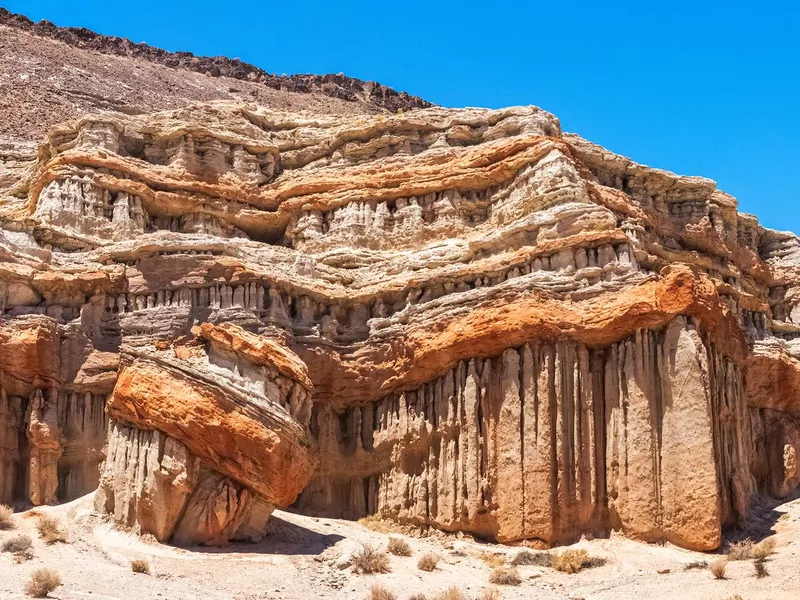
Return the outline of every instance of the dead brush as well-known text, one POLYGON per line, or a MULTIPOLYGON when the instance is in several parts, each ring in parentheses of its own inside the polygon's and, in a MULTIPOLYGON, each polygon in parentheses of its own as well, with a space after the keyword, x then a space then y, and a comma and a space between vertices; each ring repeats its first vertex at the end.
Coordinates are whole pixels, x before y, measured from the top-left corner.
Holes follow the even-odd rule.
POLYGON ((379 584, 376 584, 371 587, 369 596, 367 600, 397 600, 397 596, 392 592, 385 587, 379 584))
POLYGON ((26 535, 19 535, 5 541, 2 546, 3 552, 8 552, 16 554, 21 552, 30 551, 32 547, 32 541, 30 537, 26 535))
POLYGON ((365 574, 386 573, 390 572, 389 560, 386 552, 377 549, 369 544, 364 544, 361 549, 353 555, 352 564, 354 572, 365 574))
POLYGON ((427 572, 431 572, 435 570, 437 566, 440 559, 438 555, 431 553, 425 553, 419 560, 417 566, 419 569, 427 572))
POLYGON ((751 558, 752 558, 758 561, 764 561, 769 556, 775 552, 776 545, 776 541, 774 537, 770 537, 764 539, 753 547, 751 551, 751 558))
POLYGON ((455 586, 453 586, 442 592, 434 596, 433 600, 470 600, 464 593, 455 586))
POLYGON ((131 570, 135 573, 146 574, 150 574, 150 563, 145 559, 134 559, 130 561, 131 570))
POLYGON ((59 520, 54 517, 47 515, 41 515, 38 520, 36 527, 41 538, 49 545, 59 542, 66 542, 66 537, 61 527, 59 520))
POLYGON ((489 566, 493 568, 497 568, 503 566, 505 563, 505 557, 503 554, 485 551, 484 551, 479 554, 479 558, 489 566))
POLYGON ((754 566, 755 576, 758 578, 762 578, 766 577, 770 575, 763 560, 754 560, 753 564, 754 566))
POLYGON ((521 584, 521 578, 518 571, 515 567, 498 567, 493 569, 490 575, 490 583, 498 585, 516 586, 521 584))
POLYGON ((369 516, 358 519, 358 523, 367 528, 373 531, 381 533, 386 533, 389 531, 389 527, 386 522, 380 517, 376 515, 369 515, 369 516))
POLYGON ((12 518, 13 512, 12 508, 4 504, 0 504, 0 530, 9 530, 14 528, 14 524, 12 518))
POLYGON ((726 578, 725 575, 727 566, 728 558, 722 557, 713 561, 708 567, 715 579, 722 580, 726 578))
POLYGON ((582 549, 578 550, 567 549, 557 553, 554 558, 553 567, 558 571, 570 574, 578 573, 584 567, 584 563, 590 559, 587 551, 582 549))
POLYGON ((389 539, 388 547, 388 551, 392 554, 398 556, 402 556, 406 557, 412 555, 412 550, 410 545, 404 540, 400 538, 393 537, 389 539))
POLYGON ((751 558, 755 545, 753 541, 749 539, 745 539, 738 542, 733 542, 728 545, 726 553, 728 560, 733 561, 747 560, 751 558))
POLYGON ((40 568, 33 572, 30 579, 27 584, 25 590, 27 595, 36 598, 45 598, 58 587, 62 585, 60 575, 54 570, 47 568, 40 568))
POLYGON ((499 590, 495 588, 485 588, 480 592, 476 598, 476 600, 501 600, 501 594, 499 590))
POLYGON ((517 554, 511 562, 511 566, 538 566, 552 568, 554 565, 554 554, 547 552, 532 552, 527 550, 523 550, 517 554))

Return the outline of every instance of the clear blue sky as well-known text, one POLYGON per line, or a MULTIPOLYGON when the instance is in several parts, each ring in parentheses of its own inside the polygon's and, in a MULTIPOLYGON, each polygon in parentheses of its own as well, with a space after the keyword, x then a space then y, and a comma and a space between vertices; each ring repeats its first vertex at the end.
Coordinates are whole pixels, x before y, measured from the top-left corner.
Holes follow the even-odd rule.
POLYGON ((346 1, 148 0, 122 1, 0 0, 0 5, 36 20, 45 18, 63 26, 81 26, 172 50, 188 50, 197 54, 234 56, 275 73, 338 73, 381 82, 448 107, 535 104, 557 114, 566 129, 640 162, 680 173, 707 176, 739 199, 741 211, 755 213, 766 226, 800 233, 800 7, 794 2, 690 2, 504 1, 354 2, 346 1))

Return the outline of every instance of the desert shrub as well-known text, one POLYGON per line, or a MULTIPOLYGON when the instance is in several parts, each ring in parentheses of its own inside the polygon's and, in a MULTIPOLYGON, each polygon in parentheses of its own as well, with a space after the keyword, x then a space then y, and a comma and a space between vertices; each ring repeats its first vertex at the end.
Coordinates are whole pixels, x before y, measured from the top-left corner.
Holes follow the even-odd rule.
POLYGON ((554 564, 554 555, 548 552, 532 552, 527 550, 523 550, 517 554, 511 562, 512 566, 527 566, 531 565, 552 568, 554 564))
POLYGON ((770 575, 766 567, 766 563, 762 560, 754 560, 753 565, 754 565, 755 575, 758 578, 762 578, 770 575))
POLYGON ((0 504, 0 530, 6 530, 13 529, 14 526, 12 518, 13 512, 12 508, 4 504, 0 504))
POLYGON ((453 586, 435 596, 433 600, 469 600, 469 598, 460 590, 455 586, 453 586))
POLYGON ((130 561, 131 570, 135 573, 150 574, 150 566, 149 562, 145 559, 134 559, 130 561))
POLYGON ((376 515, 369 515, 369 516, 358 519, 358 523, 367 528, 374 531, 382 533, 386 533, 389 529, 386 522, 380 516, 376 515))
POLYGON ((515 567, 498 567, 493 569, 490 575, 490 582, 494 584, 514 586, 521 584, 521 579, 517 570, 515 567))
POLYGON ((39 517, 37 524, 37 530, 41 538, 48 544, 53 544, 57 542, 65 542, 66 538, 61 528, 59 520, 51 516, 43 515, 39 517))
POLYGON ((479 558, 492 568, 496 568, 501 566, 505 564, 505 556, 502 554, 483 551, 479 556, 479 558))
POLYGON ((30 579, 27 584, 25 590, 28 596, 38 598, 45 598, 51 592, 62 584, 60 576, 56 571, 48 568, 40 568, 33 572, 30 579))
POLYGON ((708 563, 705 561, 695 561, 688 563, 684 566, 683 571, 695 570, 700 570, 708 568, 708 563))
POLYGON ((17 553, 31 550, 32 546, 32 541, 30 537, 26 535, 19 535, 5 541, 1 549, 5 552, 17 553))
POLYGON ((411 556, 412 550, 409 544, 404 540, 400 538, 393 538, 395 537, 389 539, 388 550, 390 553, 399 556, 411 556))
POLYGON ((753 549, 755 545, 752 540, 746 539, 741 541, 732 543, 729 544, 726 553, 728 560, 735 561, 750 559, 753 549))
POLYGON ((379 550, 368 544, 364 544, 362 549, 353 555, 352 564, 355 572, 364 574, 387 573, 390 571, 388 556, 385 552, 379 550))
POLYGON ((584 569, 601 567, 607 564, 607 559, 600 557, 593 556, 589 556, 585 561, 584 559, 582 566, 584 569))
POLYGON ((435 570, 437 566, 440 559, 436 554, 430 553, 425 553, 419 560, 417 565, 419 569, 427 572, 431 572, 435 570))
POLYGON ((376 584, 371 587, 370 591, 369 600, 397 600, 397 596, 385 587, 378 584, 376 584))
POLYGON ((579 572, 583 567, 585 562, 589 560, 589 556, 587 550, 572 550, 568 549, 560 552, 555 555, 554 560, 553 567, 557 570, 565 573, 572 574, 579 572))
POLYGON ((751 551, 751 557, 756 560, 763 561, 769 556, 774 553, 776 545, 776 541, 774 537, 769 537, 754 546, 751 551))
POLYGON ((500 600, 501 594, 499 590, 495 588, 484 588, 479 594, 476 598, 476 600, 500 600))
POLYGON ((725 579, 725 575, 727 564, 727 558, 723 557, 713 561, 709 566, 709 569, 715 578, 716 579, 725 579))

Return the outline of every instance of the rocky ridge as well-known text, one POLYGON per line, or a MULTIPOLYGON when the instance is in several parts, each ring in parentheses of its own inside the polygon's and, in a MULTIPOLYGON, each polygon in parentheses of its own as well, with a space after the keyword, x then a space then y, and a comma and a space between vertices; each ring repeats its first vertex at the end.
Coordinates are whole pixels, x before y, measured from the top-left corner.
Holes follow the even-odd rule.
POLYGON ((0 367, 4 412, 0 412, 3 452, 0 499, 44 503, 71 499, 98 486, 97 509, 128 525, 180 544, 221 543, 239 537, 258 537, 273 507, 290 505, 307 514, 355 518, 371 514, 507 542, 533 538, 554 545, 618 530, 634 538, 706 551, 719 547, 723 530, 744 521, 757 494, 785 497, 796 491, 800 424, 793 393, 798 361, 797 237, 763 228, 710 180, 647 168, 562 131, 555 116, 532 106, 497 110, 428 108, 395 115, 331 116, 279 111, 252 104, 215 102, 138 115, 94 114, 53 126, 40 146, 7 143, 0 162, 0 367))
POLYGON ((0 122, 0 146, 5 138, 21 141, 38 140, 55 123, 104 110, 130 115, 180 107, 192 102, 218 100, 246 101, 285 110, 307 110, 320 114, 370 114, 429 107, 429 102, 375 82, 366 82, 339 74, 278 76, 239 60, 222 57, 200 57, 187 52, 172 52, 117 37, 101 35, 87 29, 58 27, 47 21, 35 22, 0 7, 0 111, 4 117, 0 122))

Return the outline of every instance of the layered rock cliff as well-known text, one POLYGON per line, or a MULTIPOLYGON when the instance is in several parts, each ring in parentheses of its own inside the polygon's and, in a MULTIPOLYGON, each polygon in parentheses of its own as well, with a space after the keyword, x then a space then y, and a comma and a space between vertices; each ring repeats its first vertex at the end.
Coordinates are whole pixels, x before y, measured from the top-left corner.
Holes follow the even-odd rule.
POLYGON ((219 543, 258 532, 273 506, 293 505, 305 513, 356 518, 372 514, 503 541, 535 539, 555 544, 618 530, 638 539, 706 550, 718 548, 723 530, 744 520, 755 495, 787 496, 798 487, 795 459, 800 443, 796 398, 800 246, 795 236, 764 229, 710 180, 651 170, 562 131, 556 117, 532 106, 499 110, 430 108, 396 115, 323 116, 222 102, 136 116, 93 115, 53 126, 41 145, 6 144, 0 164, 0 273, 3 473, 1 496, 43 504, 98 489, 97 507, 120 521, 176 543, 219 543))

